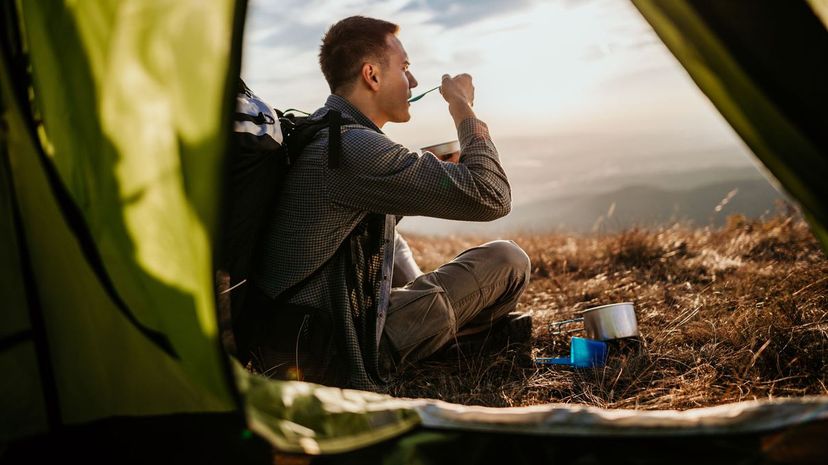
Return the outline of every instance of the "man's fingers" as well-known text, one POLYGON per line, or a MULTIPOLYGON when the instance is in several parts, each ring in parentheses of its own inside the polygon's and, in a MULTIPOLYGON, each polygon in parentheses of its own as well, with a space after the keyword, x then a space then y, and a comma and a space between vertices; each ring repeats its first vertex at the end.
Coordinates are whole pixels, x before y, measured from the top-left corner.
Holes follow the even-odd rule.
POLYGON ((448 74, 443 74, 441 80, 441 85, 439 91, 441 95, 446 95, 443 90, 448 90, 446 87, 447 80, 450 80, 450 75, 448 74))
POLYGON ((447 74, 443 74, 440 92, 448 101, 452 100, 456 98, 460 98, 471 106, 474 100, 474 87, 472 81, 472 76, 466 73, 462 73, 454 76, 447 74))

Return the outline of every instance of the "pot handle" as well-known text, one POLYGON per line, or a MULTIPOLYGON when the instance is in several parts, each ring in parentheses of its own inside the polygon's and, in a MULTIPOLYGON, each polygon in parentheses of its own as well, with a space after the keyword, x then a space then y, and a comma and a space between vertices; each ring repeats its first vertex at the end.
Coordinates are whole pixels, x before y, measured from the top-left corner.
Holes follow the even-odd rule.
POLYGON ((565 365, 572 366, 571 357, 553 358, 542 357, 540 358, 535 358, 533 362, 537 365, 565 365))
POLYGON ((577 318, 549 323, 549 332, 554 335, 568 334, 570 333, 582 331, 584 329, 583 327, 571 329, 564 330, 558 329, 562 326, 579 322, 583 322, 584 318, 582 316, 577 318))

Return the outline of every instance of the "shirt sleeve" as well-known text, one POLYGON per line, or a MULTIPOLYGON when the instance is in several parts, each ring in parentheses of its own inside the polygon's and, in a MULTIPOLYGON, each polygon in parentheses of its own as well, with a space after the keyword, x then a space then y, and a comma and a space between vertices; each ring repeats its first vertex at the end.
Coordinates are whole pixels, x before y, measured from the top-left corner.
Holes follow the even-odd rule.
POLYGON ((372 212, 406 216, 426 216, 469 221, 489 221, 505 216, 510 211, 511 203, 510 187, 485 123, 469 117, 458 127, 458 136, 461 146, 460 164, 444 162, 428 152, 421 156, 390 140, 383 134, 364 128, 346 130, 342 136, 342 162, 340 168, 326 170, 326 183, 330 202, 340 205, 372 212))

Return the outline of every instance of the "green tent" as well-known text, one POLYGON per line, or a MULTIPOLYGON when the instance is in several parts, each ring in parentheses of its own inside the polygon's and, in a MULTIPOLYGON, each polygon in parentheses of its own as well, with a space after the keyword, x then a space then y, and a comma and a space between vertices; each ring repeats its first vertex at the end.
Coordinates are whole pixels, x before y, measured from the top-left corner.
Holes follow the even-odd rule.
MULTIPOLYGON (((505 409, 458 406, 425 399, 396 399, 372 393, 328 388, 300 382, 277 382, 250 375, 224 354, 219 342, 213 296, 211 251, 222 199, 222 170, 239 65, 246 4, 243 0, 4 1, 0 9, 2 59, 0 63, 0 270, 0 374, 0 460, 31 462, 49 458, 138 462, 178 460, 225 463, 272 463, 271 448, 340 463, 506 463, 630 461, 732 461, 746 457, 766 460, 825 452, 825 446, 810 439, 828 433, 828 396, 748 402, 687 411, 644 412, 558 405, 505 409)), ((828 177, 828 139, 826 110, 828 39, 824 23, 828 10, 825 2, 759 2, 747 8, 734 2, 637 0, 633 1, 706 94, 785 189, 800 202, 818 238, 828 249, 828 194, 822 179, 828 177)))

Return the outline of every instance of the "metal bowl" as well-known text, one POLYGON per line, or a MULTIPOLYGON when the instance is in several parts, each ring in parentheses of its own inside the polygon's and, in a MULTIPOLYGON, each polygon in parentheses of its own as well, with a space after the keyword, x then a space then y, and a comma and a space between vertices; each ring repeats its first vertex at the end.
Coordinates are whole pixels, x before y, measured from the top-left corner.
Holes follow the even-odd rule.
POLYGON ((450 141, 421 148, 421 153, 430 152, 439 157, 451 154, 460 151, 460 144, 458 140, 450 141))
POLYGON ((637 320, 633 303, 629 302, 622 302, 590 308, 579 312, 583 319, 585 334, 587 338, 603 341, 633 337, 639 336, 637 320))

